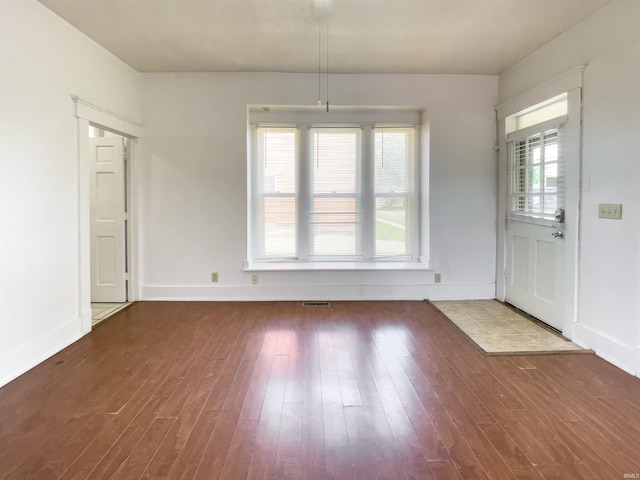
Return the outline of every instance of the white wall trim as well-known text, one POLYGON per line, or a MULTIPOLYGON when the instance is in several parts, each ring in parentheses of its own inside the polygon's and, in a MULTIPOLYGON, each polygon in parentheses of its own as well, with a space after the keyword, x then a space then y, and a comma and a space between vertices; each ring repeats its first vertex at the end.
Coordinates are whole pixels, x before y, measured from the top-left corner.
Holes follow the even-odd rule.
POLYGON ((575 323, 573 329, 573 337, 572 341, 584 348, 591 349, 600 357, 632 375, 640 376, 640 347, 633 348, 622 344, 616 340, 599 331, 581 323, 575 323))
POLYGON ((583 74, 586 67, 585 64, 574 68, 533 88, 499 104, 496 108, 499 120, 532 106, 563 93, 579 88, 583 87, 583 74))
POLYGON ((89 122, 108 127, 128 136, 135 137, 142 137, 142 125, 134 121, 90 103, 82 99, 76 95, 71 95, 75 108, 75 117, 87 119, 89 122))
POLYGON ((60 351, 79 339, 82 335, 78 327, 82 321, 76 318, 60 326, 26 342, 0 356, 0 387, 8 383, 60 351), (33 352, 42 352, 34 358, 33 352))
POLYGON ((90 154, 88 136, 88 129, 90 122, 130 138, 130 160, 128 164, 129 185, 127 185, 129 202, 128 208, 129 218, 128 240, 129 276, 128 301, 138 300, 138 279, 139 263, 137 243, 139 232, 136 213, 138 209, 137 185, 139 181, 139 167, 135 167, 141 157, 139 143, 139 138, 142 133, 141 125, 136 122, 85 101, 72 94, 78 125, 77 137, 78 149, 78 190, 79 300, 79 307, 82 335, 90 332, 92 327, 90 301, 91 302, 90 256, 91 252, 90 227, 90 154))
POLYGON ((146 301, 255 301, 340 300, 422 300, 426 298, 432 300, 448 300, 491 299, 495 298, 495 283, 477 284, 349 284, 332 284, 307 285, 289 284, 236 285, 221 286, 201 285, 146 285, 141 288, 141 300, 146 301))

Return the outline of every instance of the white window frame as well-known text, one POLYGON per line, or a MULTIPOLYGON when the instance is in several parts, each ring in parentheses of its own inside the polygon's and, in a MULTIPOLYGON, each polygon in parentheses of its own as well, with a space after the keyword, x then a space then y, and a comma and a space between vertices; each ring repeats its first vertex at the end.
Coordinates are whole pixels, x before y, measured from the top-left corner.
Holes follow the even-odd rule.
POLYGON ((421 126, 415 122, 381 122, 369 123, 361 121, 351 122, 321 122, 316 115, 311 115, 307 122, 294 114, 295 123, 283 121, 281 115, 278 122, 249 122, 249 154, 248 158, 250 173, 248 180, 248 255, 244 270, 276 269, 297 270, 331 265, 339 269, 385 268, 402 269, 425 269, 420 250, 420 234, 423 227, 420 223, 420 203, 421 199, 420 184, 420 140, 421 126), (360 214, 363 223, 358 230, 360 252, 354 256, 319 257, 310 255, 310 244, 309 213, 312 200, 310 189, 312 178, 310 162, 312 158, 313 128, 359 128, 361 133, 359 171, 361 187, 356 194, 359 198, 360 214), (296 258, 286 257, 260 258, 255 243, 260 240, 256 237, 259 207, 256 188, 259 184, 260 174, 259 169, 258 134, 260 127, 271 128, 297 128, 296 201, 296 231, 297 253, 296 258), (411 218, 407 238, 407 256, 375 256, 375 211, 374 168, 375 128, 401 127, 414 129, 413 142, 412 191, 397 194, 408 198, 407 207, 411 218))
MULTIPOLYGON (((517 142, 526 141, 534 137, 539 137, 543 146, 545 136, 553 132, 557 134, 555 141, 558 149, 558 156, 557 160, 559 181, 555 195, 557 202, 557 208, 565 208, 564 201, 565 191, 564 187, 563 148, 563 129, 568 117, 564 114, 563 116, 511 132, 507 136, 509 183, 509 193, 508 206, 509 216, 513 219, 551 225, 554 223, 554 214, 550 213, 515 210, 513 206, 515 196, 519 194, 527 196, 532 196, 530 191, 520 192, 514 192, 515 156, 515 146, 517 142)), ((538 194, 543 204, 545 195, 550 195, 544 192, 544 168, 546 164, 543 153, 539 165, 541 172, 541 190, 538 194)), ((528 160, 524 168, 528 169, 531 165, 528 160)))

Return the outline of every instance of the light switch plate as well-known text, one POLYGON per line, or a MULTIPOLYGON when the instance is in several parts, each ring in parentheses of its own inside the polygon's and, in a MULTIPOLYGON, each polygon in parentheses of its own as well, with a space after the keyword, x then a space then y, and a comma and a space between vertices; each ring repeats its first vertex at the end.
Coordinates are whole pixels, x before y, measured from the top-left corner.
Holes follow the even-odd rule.
POLYGON ((622 215, 622 204, 599 204, 599 218, 617 219, 621 219, 622 215))

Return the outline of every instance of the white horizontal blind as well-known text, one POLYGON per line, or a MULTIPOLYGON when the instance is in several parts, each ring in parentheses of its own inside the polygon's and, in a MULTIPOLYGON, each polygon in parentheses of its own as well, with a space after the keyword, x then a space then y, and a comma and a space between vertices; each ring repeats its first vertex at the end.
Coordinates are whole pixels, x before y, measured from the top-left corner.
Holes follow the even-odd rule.
POLYGON ((415 158, 414 145, 414 129, 410 127, 386 127, 374 129, 374 218, 375 222, 374 235, 374 246, 375 256, 405 256, 410 254, 410 245, 411 231, 414 227, 413 220, 414 162, 415 158))
POLYGON ((309 257, 356 257, 361 255, 359 243, 360 227, 360 203, 359 199, 360 128, 326 128, 318 127, 312 129, 311 153, 312 165, 312 174, 309 224, 310 230, 310 240, 309 257))
POLYGON ((525 216, 553 220, 557 208, 564 208, 564 171, 561 153, 561 130, 557 128, 544 128, 536 133, 529 133, 525 136, 514 138, 509 145, 511 180, 510 184, 511 214, 517 216, 525 216))
POLYGON ((256 221, 254 227, 256 234, 253 239, 258 248, 256 253, 258 258, 288 258, 295 257, 297 252, 296 243, 296 170, 297 128, 258 128, 257 191, 255 196, 256 204, 256 221))
POLYGON ((394 259, 419 260, 418 217, 417 213, 416 130, 414 126, 380 126, 355 124, 304 124, 296 126, 273 124, 253 126, 252 143, 250 209, 250 260, 255 262, 360 261, 394 259))

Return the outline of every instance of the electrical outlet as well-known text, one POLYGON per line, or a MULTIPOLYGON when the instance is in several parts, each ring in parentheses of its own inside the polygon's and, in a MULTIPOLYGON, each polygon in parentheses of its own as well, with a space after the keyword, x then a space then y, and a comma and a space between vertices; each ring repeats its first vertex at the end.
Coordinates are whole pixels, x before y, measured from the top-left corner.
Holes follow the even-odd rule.
POLYGON ((219 282, 218 281, 218 272, 213 272, 211 275, 211 281, 215 283, 219 282))
POLYGON ((622 204, 599 204, 599 218, 616 219, 621 219, 622 213, 622 204))
POLYGON ((437 283, 441 283, 441 273, 435 273, 434 276, 434 282, 437 283))
POLYGON ((257 274, 253 274, 251 280, 252 284, 254 285, 258 284, 258 276, 257 274))

